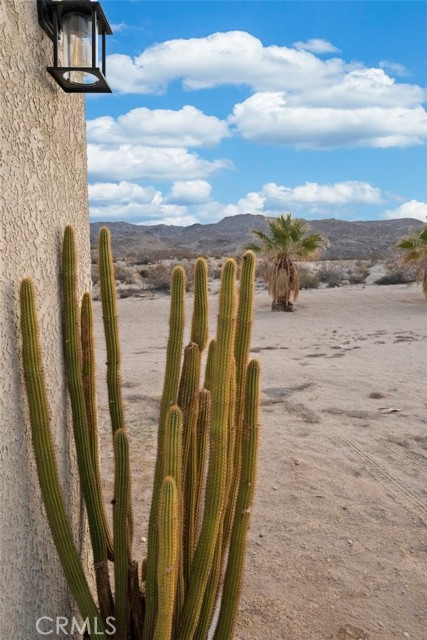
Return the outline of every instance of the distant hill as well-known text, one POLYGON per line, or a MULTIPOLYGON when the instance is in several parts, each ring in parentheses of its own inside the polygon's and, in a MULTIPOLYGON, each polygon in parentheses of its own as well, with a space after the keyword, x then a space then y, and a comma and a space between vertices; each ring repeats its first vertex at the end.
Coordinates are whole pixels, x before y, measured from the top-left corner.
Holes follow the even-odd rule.
MULTIPOLYGON (((196 224, 186 227, 162 225, 149 226, 129 224, 125 222, 91 223, 91 245, 95 251, 100 227, 106 226, 111 230, 114 254, 118 259, 132 254, 137 261, 153 260, 172 257, 181 258, 185 257, 238 255, 242 253, 244 245, 254 239, 251 234, 252 229, 267 230, 266 219, 263 215, 241 214, 225 218, 214 224, 196 224)), ((401 219, 374 221, 358 221, 352 222, 334 219, 310 220, 309 224, 311 231, 322 233, 329 240, 329 246, 320 258, 329 260, 342 259, 356 259, 385 258, 399 238, 422 226, 422 222, 415 219, 401 219)))

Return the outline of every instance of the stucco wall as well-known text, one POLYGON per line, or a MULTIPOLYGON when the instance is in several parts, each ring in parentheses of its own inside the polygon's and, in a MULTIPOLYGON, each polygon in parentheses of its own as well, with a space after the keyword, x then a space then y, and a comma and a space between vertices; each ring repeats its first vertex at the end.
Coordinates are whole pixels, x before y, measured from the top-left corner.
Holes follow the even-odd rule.
POLYGON ((2 586, 0 601, 0 638, 36 640, 35 622, 39 616, 69 615, 71 604, 52 541, 41 500, 32 452, 26 402, 20 368, 20 345, 18 327, 18 288, 22 277, 31 276, 36 284, 44 362, 60 468, 69 512, 72 516, 77 540, 80 526, 80 504, 71 431, 64 388, 60 322, 59 267, 61 236, 66 224, 73 223, 78 237, 82 288, 90 285, 89 232, 87 193, 84 98, 76 94, 65 94, 50 77, 44 68, 51 63, 51 42, 37 23, 36 0, 0 0, 0 355, 0 529, 1 537, 0 582, 2 586))

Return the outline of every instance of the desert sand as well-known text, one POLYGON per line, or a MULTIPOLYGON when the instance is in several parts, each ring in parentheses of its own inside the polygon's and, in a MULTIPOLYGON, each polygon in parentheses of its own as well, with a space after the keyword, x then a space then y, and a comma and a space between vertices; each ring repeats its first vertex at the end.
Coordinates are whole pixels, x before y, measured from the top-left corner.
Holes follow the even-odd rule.
MULTIPOLYGON (((252 353, 262 364, 261 438, 257 489, 251 525, 236 640, 366 640, 427 639, 427 393, 425 383, 427 352, 427 306, 417 286, 354 286, 301 292, 295 313, 272 313, 267 293, 257 290, 252 353)), ((144 555, 156 443, 157 421, 165 360, 169 297, 119 300, 123 388, 131 446, 132 478, 137 537, 133 555, 139 559, 144 555)), ((96 331, 103 469, 106 502, 111 501, 113 476, 111 441, 104 381, 105 361, 100 303, 96 302, 96 331)), ((216 327, 217 295, 211 295, 211 337, 216 327)), ((192 299, 187 298, 189 320, 192 299)))

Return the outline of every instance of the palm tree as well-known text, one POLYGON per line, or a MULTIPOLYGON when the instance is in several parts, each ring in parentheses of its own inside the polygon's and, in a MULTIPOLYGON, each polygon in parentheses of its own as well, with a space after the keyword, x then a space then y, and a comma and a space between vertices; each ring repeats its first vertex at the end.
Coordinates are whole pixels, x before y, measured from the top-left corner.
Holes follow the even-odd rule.
POLYGON ((326 245, 325 239, 319 232, 308 235, 309 227, 303 219, 292 219, 292 214, 280 215, 276 218, 267 219, 269 234, 256 230, 251 231, 259 240, 260 244, 250 243, 245 247, 261 254, 264 258, 263 269, 263 276, 268 288, 269 294, 273 297, 272 310, 283 311, 293 311, 293 305, 291 298, 296 302, 299 293, 300 277, 298 269, 295 262, 314 259, 326 245))
POLYGON ((424 227, 403 238, 398 242, 397 246, 406 252, 403 258, 403 262, 406 264, 414 264, 418 266, 417 273, 417 281, 421 283, 425 299, 427 300, 427 224, 424 227))

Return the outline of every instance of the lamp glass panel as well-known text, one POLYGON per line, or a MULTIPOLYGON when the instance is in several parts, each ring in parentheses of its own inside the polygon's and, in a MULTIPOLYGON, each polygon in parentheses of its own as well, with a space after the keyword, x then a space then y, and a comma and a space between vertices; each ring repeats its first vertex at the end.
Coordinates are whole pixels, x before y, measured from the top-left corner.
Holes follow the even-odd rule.
MULTIPOLYGON (((91 16, 73 12, 64 15, 61 23, 62 33, 62 66, 67 67, 92 67, 92 23, 91 16)), ((93 74, 80 71, 70 71, 63 74, 64 78, 72 83, 79 84, 93 84, 99 81, 93 74)))

